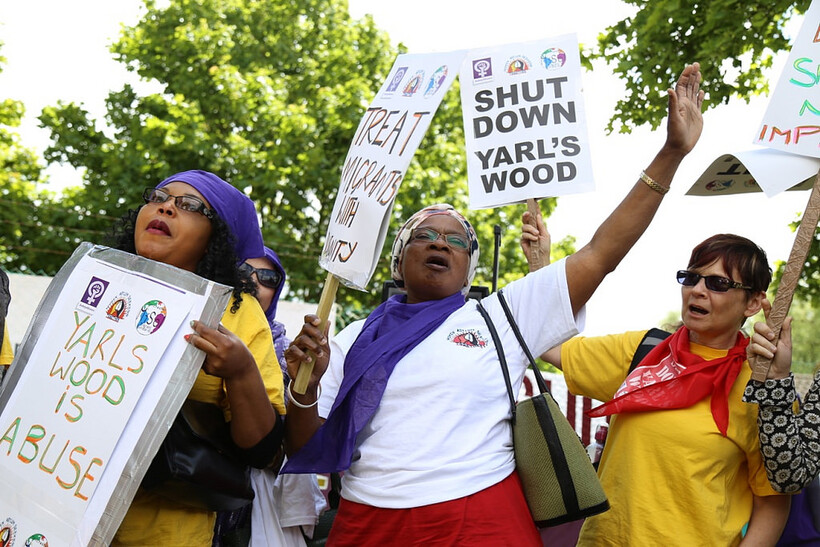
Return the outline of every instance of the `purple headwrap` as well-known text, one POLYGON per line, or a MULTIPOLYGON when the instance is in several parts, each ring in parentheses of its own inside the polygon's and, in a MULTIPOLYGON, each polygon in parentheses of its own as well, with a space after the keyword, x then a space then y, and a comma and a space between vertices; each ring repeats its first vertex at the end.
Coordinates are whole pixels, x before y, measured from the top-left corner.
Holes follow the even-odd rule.
POLYGON ((271 303, 265 313, 269 323, 271 325, 275 317, 278 303, 284 284, 286 277, 285 271, 277 254, 271 249, 267 247, 264 247, 264 257, 268 259, 274 267, 272 269, 277 270, 281 275, 282 280, 279 286, 275 291, 271 303))
POLYGON ((285 382, 288 382, 286 363, 284 352, 290 343, 290 341, 286 335, 286 330, 284 324, 275 320, 278 302, 283 288, 286 277, 285 271, 277 254, 270 248, 264 246, 264 255, 271 263, 274 269, 280 272, 282 281, 274 293, 270 304, 268 308, 265 312, 270 328, 273 339, 275 351, 284 375, 285 382))
POLYGON ((172 175, 156 186, 160 188, 174 182, 182 182, 188 184, 194 188, 206 199, 210 206, 227 224, 234 238, 234 250, 240 263, 247 259, 263 256, 264 252, 264 247, 254 204, 245 194, 216 175, 207 171, 197 170, 189 170, 172 175))

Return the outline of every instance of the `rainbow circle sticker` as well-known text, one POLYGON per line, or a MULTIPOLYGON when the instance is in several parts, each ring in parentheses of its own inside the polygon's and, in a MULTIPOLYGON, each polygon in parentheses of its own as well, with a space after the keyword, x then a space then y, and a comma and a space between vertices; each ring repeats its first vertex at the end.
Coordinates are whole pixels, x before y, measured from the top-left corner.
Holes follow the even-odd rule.
POLYGON ((544 65, 547 70, 556 70, 562 67, 566 62, 567 58, 565 52, 559 48, 547 48, 541 55, 541 59, 544 65))
POLYGON ((142 306, 136 320, 136 330, 141 334, 146 336, 155 333, 161 327, 165 320, 167 313, 166 306, 160 300, 150 300, 142 306))

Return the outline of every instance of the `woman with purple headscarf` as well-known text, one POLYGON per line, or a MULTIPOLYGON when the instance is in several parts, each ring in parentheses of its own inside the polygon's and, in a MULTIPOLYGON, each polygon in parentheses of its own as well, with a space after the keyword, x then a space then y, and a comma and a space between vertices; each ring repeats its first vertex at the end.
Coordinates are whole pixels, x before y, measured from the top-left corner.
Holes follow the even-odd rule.
MULTIPOLYGON (((283 472, 327 472, 344 470, 341 502, 327 545, 336 545, 496 545, 542 545, 533 522, 515 468, 510 423, 510 406, 493 339, 474 301, 464 301, 474 274, 479 252, 475 232, 465 218, 448 205, 436 205, 418 211, 400 228, 392 249, 392 277, 407 293, 389 298, 364 320, 351 324, 329 342, 316 317, 311 315, 286 352, 289 373, 294 376, 303 362, 316 359, 305 394, 290 393, 285 443, 291 458, 283 472)), ((539 353, 575 334, 582 325, 584 305, 608 272, 612 271, 648 226, 679 165, 698 140, 702 127, 699 66, 695 64, 685 68, 674 90, 670 88, 667 141, 625 199, 601 226, 588 244, 574 254, 511 283, 502 290, 530 350, 539 353)), ((527 360, 507 321, 496 293, 481 302, 496 326, 507 357, 514 393, 520 389, 527 360)), ((540 240, 524 233, 521 244, 527 255, 542 249, 540 240)))
MULTIPOLYGON (((275 355, 266 318, 256 299, 254 281, 238 267, 245 259, 262 255, 263 245, 254 206, 247 196, 214 174, 203 171, 186 171, 172 176, 144 192, 145 205, 128 213, 115 230, 118 248, 189 271, 216 282, 234 287, 232 300, 216 329, 195 321, 191 324, 193 331, 184 338, 207 355, 188 398, 218 405, 230 427, 230 434, 244 461, 252 467, 265 468, 275 458, 282 439, 281 416, 285 413, 282 374, 275 355)), ((113 541, 113 545, 210 545, 213 533, 215 513, 183 505, 141 488, 137 493, 113 541)))

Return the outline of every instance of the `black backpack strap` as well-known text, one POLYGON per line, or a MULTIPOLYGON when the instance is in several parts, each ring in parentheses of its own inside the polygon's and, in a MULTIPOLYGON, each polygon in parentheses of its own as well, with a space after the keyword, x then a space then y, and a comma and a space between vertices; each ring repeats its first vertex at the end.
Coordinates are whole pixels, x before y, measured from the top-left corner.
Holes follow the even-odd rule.
POLYGON ((648 354, 654 347, 671 335, 671 333, 658 328, 651 328, 643 337, 634 355, 629 368, 628 373, 632 372, 648 354))

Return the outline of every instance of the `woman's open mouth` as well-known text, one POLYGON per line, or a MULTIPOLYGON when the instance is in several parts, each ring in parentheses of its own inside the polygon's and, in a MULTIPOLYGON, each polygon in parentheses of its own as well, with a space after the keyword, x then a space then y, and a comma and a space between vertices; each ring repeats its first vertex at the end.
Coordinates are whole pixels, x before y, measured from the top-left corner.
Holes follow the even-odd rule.
POLYGON ((169 236, 171 235, 170 230, 166 223, 160 220, 155 219, 150 222, 146 228, 146 231, 157 233, 161 233, 169 236))
POLYGON ((689 308, 690 313, 692 313, 696 315, 704 315, 708 314, 708 311, 703 308, 694 305, 690 305, 689 308))
POLYGON ((425 260, 425 265, 433 269, 442 271, 448 269, 449 269, 449 261, 446 256, 438 255, 431 255, 425 260))

